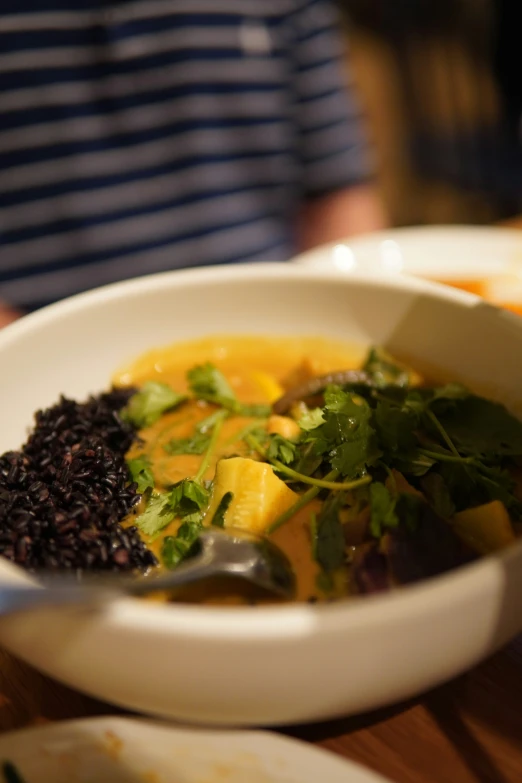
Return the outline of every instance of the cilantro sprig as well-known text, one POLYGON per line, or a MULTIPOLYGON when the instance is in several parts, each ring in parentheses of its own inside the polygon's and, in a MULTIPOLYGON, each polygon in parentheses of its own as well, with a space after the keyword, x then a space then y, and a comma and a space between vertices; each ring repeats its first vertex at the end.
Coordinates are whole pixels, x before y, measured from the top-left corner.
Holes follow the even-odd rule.
POLYGON ((193 436, 184 438, 172 439, 163 446, 165 452, 171 456, 180 455, 201 455, 207 450, 211 436, 207 433, 200 432, 196 430, 193 436))
MULTIPOLYGON (((326 476, 332 490, 342 491, 343 486, 363 478, 363 486, 352 488, 370 508, 369 532, 378 539, 388 530, 419 517, 413 506, 416 496, 395 492, 388 479, 396 470, 415 488, 419 490, 433 510, 443 518, 449 519, 455 512, 496 499, 501 500, 515 519, 522 519, 522 504, 516 493, 511 469, 522 456, 522 424, 501 405, 473 394, 459 383, 427 388, 410 385, 413 377, 409 371, 394 364, 392 358, 373 350, 364 365, 372 381, 364 386, 330 386, 325 390, 323 406, 308 412, 300 419, 301 437, 293 446, 293 460, 289 450, 286 461, 273 447, 271 453, 266 443, 258 444, 258 452, 273 464, 278 473, 289 481, 298 480, 295 474, 306 473, 310 487, 304 495, 309 501, 323 490, 326 476)), ((294 508, 274 522, 271 529, 276 529, 291 517, 294 508)))
POLYGON ((168 492, 152 494, 143 513, 135 519, 135 523, 142 533, 150 537, 154 538, 176 518, 180 518, 193 523, 200 521, 209 502, 210 496, 209 490, 192 479, 184 479, 179 482, 168 492))
POLYGON ((187 395, 178 393, 167 384, 155 381, 149 381, 135 394, 131 398, 121 414, 123 419, 130 422, 139 429, 152 426, 164 413, 177 407, 187 399, 187 395))
POLYGON ((143 494, 154 488, 154 476, 152 470, 152 463, 149 457, 143 454, 135 458, 127 461, 127 464, 132 481, 136 483, 138 493, 143 494))
MULTIPOLYGON (((220 410, 213 419, 211 432, 204 435, 207 440, 205 450, 198 470, 194 478, 186 478, 171 487, 168 492, 151 494, 144 512, 136 518, 135 524, 144 534, 154 539, 172 522, 177 518, 183 519, 183 524, 190 524, 192 533, 196 531, 196 526, 201 527, 201 521, 210 499, 210 492, 203 480, 219 437, 222 426, 227 415, 226 411, 220 410)), ((148 467, 146 461, 142 459, 134 466, 134 470, 140 469, 143 473, 148 467)), ((185 527, 181 537, 187 533, 185 527)))
POLYGON ((207 363, 193 367, 188 371, 187 376, 189 387, 194 397, 220 406, 230 412, 237 415, 257 417, 267 417, 271 411, 270 406, 264 405, 252 405, 241 403, 238 399, 223 373, 211 363, 207 363))

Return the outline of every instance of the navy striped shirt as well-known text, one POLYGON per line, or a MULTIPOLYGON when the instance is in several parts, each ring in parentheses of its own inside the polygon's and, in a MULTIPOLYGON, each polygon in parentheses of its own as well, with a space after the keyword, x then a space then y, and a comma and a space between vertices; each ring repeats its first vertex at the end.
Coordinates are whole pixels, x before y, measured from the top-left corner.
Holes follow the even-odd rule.
POLYGON ((358 107, 347 86, 342 41, 330 0, 31 0, 3 0, 0 9, 0 299, 27 310, 85 289, 124 278, 173 268, 247 260, 285 260, 294 253, 296 215, 304 200, 362 181, 368 176, 368 162, 358 107))

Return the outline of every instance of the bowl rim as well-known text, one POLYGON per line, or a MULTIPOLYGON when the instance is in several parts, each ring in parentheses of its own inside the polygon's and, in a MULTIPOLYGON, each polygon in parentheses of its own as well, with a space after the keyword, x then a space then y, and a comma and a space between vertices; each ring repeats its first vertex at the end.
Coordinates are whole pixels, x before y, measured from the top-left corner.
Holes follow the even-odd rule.
MULTIPOLYGON (((104 627, 129 627, 168 634, 210 638, 224 642, 231 639, 266 640, 276 637, 280 640, 306 636, 312 633, 373 626, 385 617, 387 624, 407 615, 420 617, 435 606, 441 607, 464 603, 472 597, 500 589, 504 580, 504 565, 521 556, 522 540, 502 551, 421 583, 405 586, 391 593, 349 599, 324 605, 306 604, 292 604, 257 607, 227 607, 180 604, 159 604, 127 598, 115 601, 98 615, 98 619, 104 627)), ((71 297, 38 310, 3 328, 0 332, 0 352, 14 342, 80 309, 86 310, 128 297, 136 297, 169 287, 182 288, 186 286, 290 279, 303 280, 334 281, 346 286, 360 285, 376 289, 393 289, 423 293, 430 297, 470 309, 479 305, 513 319, 514 328, 522 329, 522 319, 482 300, 474 294, 431 281, 407 275, 387 278, 361 273, 348 276, 334 270, 322 270, 290 263, 260 263, 253 264, 221 265, 160 273, 111 284, 71 297)))

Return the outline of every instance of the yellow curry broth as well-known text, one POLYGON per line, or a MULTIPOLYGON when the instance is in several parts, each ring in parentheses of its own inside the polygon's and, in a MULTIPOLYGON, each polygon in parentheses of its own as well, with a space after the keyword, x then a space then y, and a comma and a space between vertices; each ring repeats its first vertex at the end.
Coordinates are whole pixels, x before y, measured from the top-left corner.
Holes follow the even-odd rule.
POLYGON ((281 383, 304 362, 313 358, 314 370, 318 374, 360 365, 366 354, 366 347, 323 338, 311 337, 215 336, 175 344, 150 351, 122 368, 113 376, 113 382, 119 386, 138 386, 149 380, 159 380, 170 384, 178 391, 187 390, 186 371, 195 365, 210 362, 224 373, 240 400, 247 402, 267 402, 267 396, 255 378, 257 372, 266 372, 281 383))
MULTIPOLYGON (((211 362, 224 374, 240 401, 248 403, 272 403, 286 386, 308 372, 319 374, 360 365, 365 349, 319 338, 233 337, 207 338, 153 350, 119 371, 113 379, 116 386, 140 386, 148 380, 166 382, 179 392, 187 391, 186 372, 196 365, 211 362)), ((195 477, 203 457, 196 455, 168 455, 163 448, 169 440, 190 437, 199 422, 216 410, 215 406, 199 402, 190 402, 161 417, 154 425, 140 432, 141 442, 134 445, 129 453, 130 459, 145 454, 151 459, 156 489, 161 491, 184 478, 195 477)), ((296 572, 298 584, 297 599, 302 601, 325 598, 315 582, 320 570, 312 556, 310 529, 311 514, 320 511, 321 503, 315 499, 272 535, 272 539, 287 554, 296 572)), ((247 427, 262 424, 266 421, 234 415, 225 421, 203 479, 211 480, 214 476, 217 461, 223 457, 235 455, 257 458, 241 438, 247 427)), ((259 602, 260 596, 252 589, 243 586, 240 592, 225 581, 213 580, 212 584, 200 585, 178 593, 177 598, 184 601, 229 604, 259 602)), ((176 535, 180 522, 176 519, 154 540, 144 540, 160 560, 161 543, 166 535, 176 535)))
MULTIPOLYGON (((201 456, 188 454, 176 455, 168 455, 164 447, 172 439, 186 438, 193 434, 195 427, 215 410, 216 406, 193 402, 188 402, 178 410, 164 416, 151 427, 140 432, 141 442, 134 445, 128 454, 131 459, 145 453, 151 459, 156 488, 161 491, 187 477, 193 477, 197 472, 201 463, 201 456)), ((208 467, 202 478, 209 481, 213 478, 217 461, 223 457, 235 455, 254 457, 244 442, 237 439, 248 428, 264 421, 248 417, 234 416, 223 423, 215 451, 211 455, 208 467)))

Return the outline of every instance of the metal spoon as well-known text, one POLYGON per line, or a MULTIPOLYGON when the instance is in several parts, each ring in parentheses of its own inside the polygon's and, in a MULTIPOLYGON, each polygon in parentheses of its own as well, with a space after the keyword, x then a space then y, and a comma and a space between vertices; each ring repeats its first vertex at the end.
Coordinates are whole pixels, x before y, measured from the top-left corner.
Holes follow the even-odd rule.
POLYGON ((199 552, 171 571, 157 575, 151 575, 141 578, 116 576, 79 583, 71 578, 58 576, 43 580, 40 586, 0 585, 0 616, 42 607, 56 607, 66 605, 96 606, 125 595, 139 597, 152 592, 163 591, 211 577, 223 575, 241 578, 281 597, 290 598, 295 594, 296 582, 292 568, 285 554, 272 542, 246 531, 230 528, 225 531, 218 528, 210 528, 203 531, 199 538, 199 552))

